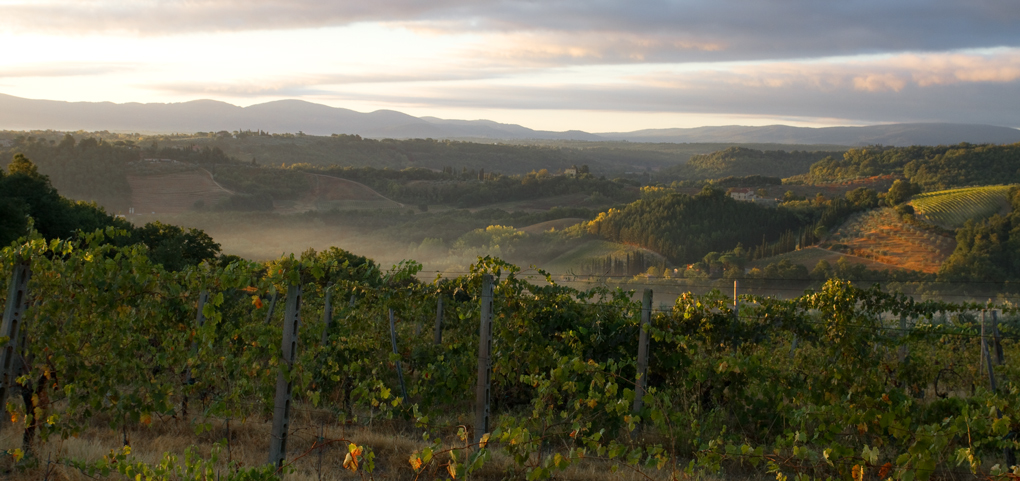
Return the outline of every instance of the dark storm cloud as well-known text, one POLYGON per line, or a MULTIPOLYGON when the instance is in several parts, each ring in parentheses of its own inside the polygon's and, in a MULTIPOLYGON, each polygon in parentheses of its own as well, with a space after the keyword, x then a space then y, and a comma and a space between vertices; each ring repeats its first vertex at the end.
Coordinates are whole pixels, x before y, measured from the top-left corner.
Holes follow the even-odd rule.
POLYGON ((602 0, 526 1, 483 1, 465 0, 342 2, 295 0, 114 2, 85 0, 19 4, 0 7, 7 29, 56 33, 87 33, 110 32, 135 35, 164 35, 194 32, 297 29, 350 25, 359 22, 385 22, 446 33, 478 32, 500 34, 536 32, 548 41, 584 50, 586 39, 601 38, 592 55, 563 57, 580 61, 712 61, 811 57, 899 51, 932 51, 1020 45, 1020 2, 1013 0, 851 0, 838 2, 811 0, 606 1, 602 0))

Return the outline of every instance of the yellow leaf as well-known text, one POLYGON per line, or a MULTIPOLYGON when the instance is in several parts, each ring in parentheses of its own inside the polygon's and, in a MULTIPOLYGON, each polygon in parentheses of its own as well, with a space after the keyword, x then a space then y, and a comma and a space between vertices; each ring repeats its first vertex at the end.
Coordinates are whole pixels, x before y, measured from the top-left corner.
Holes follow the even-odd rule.
POLYGON ((486 433, 480 438, 479 445, 481 448, 485 448, 490 437, 490 433, 486 433))
POLYGON ((343 466, 344 468, 349 470, 353 472, 357 471, 358 467, 358 463, 356 458, 350 453, 348 453, 344 461, 343 466))
POLYGON ((409 460, 410 463, 412 467, 412 469, 416 471, 419 470, 422 465, 422 461, 420 457, 416 455, 412 455, 409 460))
POLYGON ((863 481, 863 477, 864 473, 862 467, 859 465, 854 465, 852 469, 852 477, 854 481, 863 481))
POLYGON ((447 464, 447 470, 450 475, 452 479, 456 479, 456 469, 455 465, 451 464, 447 464))

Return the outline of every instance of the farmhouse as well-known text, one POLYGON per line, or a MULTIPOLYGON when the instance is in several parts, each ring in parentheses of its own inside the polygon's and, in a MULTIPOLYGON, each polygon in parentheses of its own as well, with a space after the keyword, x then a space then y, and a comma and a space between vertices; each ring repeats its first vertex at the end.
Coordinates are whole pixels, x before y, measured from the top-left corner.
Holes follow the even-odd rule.
POLYGON ((754 202, 757 197, 752 189, 748 188, 734 188, 729 191, 729 195, 734 199, 740 201, 750 202, 754 202))

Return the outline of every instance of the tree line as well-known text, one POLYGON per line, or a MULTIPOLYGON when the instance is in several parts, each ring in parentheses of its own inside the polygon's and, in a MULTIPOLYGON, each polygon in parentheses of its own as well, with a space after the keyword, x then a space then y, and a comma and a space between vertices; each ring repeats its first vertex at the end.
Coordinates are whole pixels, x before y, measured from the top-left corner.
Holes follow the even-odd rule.
POLYGON ((1017 168, 1017 163, 1020 158, 1020 143, 1008 145, 978 145, 963 143, 952 146, 870 147, 850 149, 840 157, 829 156, 811 165, 807 178, 813 182, 830 182, 853 178, 889 174, 901 175, 910 182, 917 185, 924 191, 932 191, 964 186, 1012 183, 1020 182, 1020 172, 1017 168))
POLYGON ((662 170, 657 176, 665 182, 676 180, 703 180, 727 177, 761 176, 774 177, 789 177, 807 172, 811 165, 828 156, 841 155, 841 152, 823 151, 805 151, 761 150, 744 147, 735 146, 707 154, 693 154, 687 163, 676 165, 662 170))
POLYGON ((220 245, 204 232, 156 222, 149 223, 141 227, 135 227, 122 218, 112 216, 94 202, 74 201, 60 195, 47 176, 40 173, 38 168, 25 154, 15 154, 5 171, 0 168, 0 247, 7 246, 34 232, 47 240, 76 238, 81 232, 88 233, 111 227, 129 233, 117 241, 122 245, 145 244, 149 251, 149 257, 169 270, 179 270, 189 265, 195 265, 206 260, 215 260, 221 257, 220 245))
MULTIPOLYGON (((879 195, 871 189, 859 188, 842 197, 828 198, 819 196, 812 200, 785 203, 777 208, 769 208, 754 203, 737 201, 707 184, 699 194, 692 196, 661 188, 657 189, 645 188, 651 194, 622 208, 601 213, 586 226, 590 233, 611 240, 639 246, 658 252, 675 264, 692 264, 703 261, 707 254, 725 250, 731 246, 751 246, 749 250, 741 250, 745 261, 772 256, 814 243, 852 213, 876 207, 879 202, 879 195)), ((711 271, 711 261, 704 269, 711 271)))

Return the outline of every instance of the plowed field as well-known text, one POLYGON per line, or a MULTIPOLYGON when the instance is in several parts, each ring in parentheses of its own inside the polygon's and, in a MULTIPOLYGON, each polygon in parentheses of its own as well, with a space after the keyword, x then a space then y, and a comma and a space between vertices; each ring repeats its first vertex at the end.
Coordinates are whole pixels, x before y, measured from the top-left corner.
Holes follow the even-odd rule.
POLYGON ((896 212, 891 208, 883 208, 855 214, 827 239, 834 250, 838 250, 902 268, 930 273, 935 273, 948 256, 952 253, 956 245, 955 239, 935 234, 902 222, 896 212))
POLYGON ((154 175, 128 175, 127 179, 132 191, 131 202, 135 215, 158 213, 180 213, 194 208, 196 202, 200 200, 207 206, 212 206, 232 194, 214 181, 209 173, 203 170, 194 170, 186 172, 154 175))

